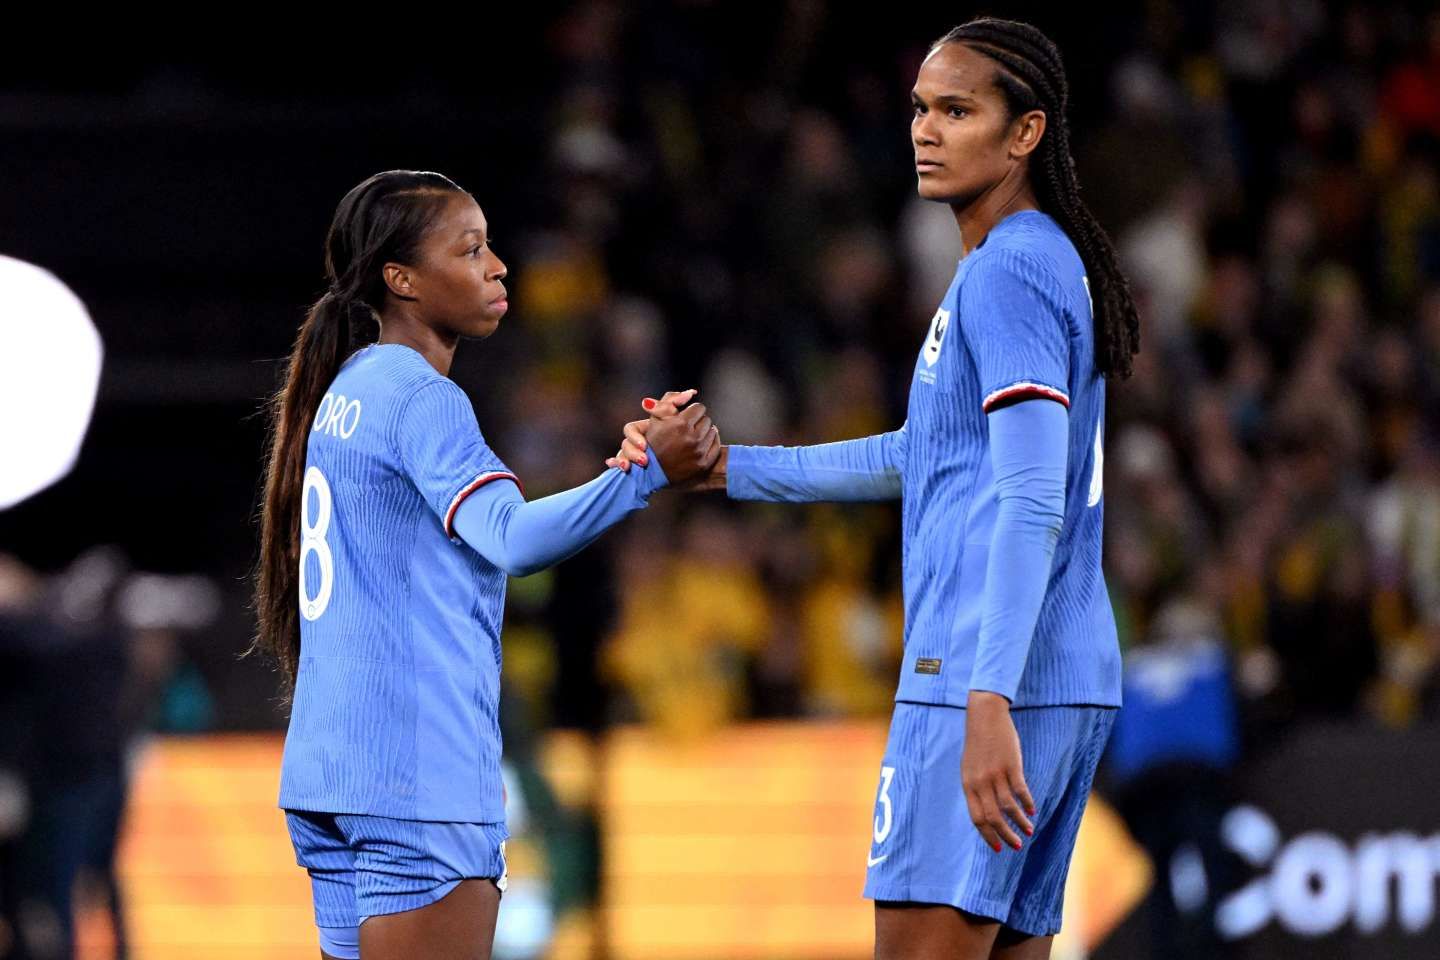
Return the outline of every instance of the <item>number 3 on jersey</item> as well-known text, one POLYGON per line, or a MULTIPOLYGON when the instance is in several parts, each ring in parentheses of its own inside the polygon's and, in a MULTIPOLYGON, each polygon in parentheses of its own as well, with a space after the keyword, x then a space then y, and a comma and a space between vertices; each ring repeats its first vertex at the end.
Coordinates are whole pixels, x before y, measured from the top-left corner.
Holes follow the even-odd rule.
POLYGON ((881 780, 876 804, 881 808, 874 819, 873 830, 873 840, 876 845, 882 844, 888 837, 893 825, 893 805, 889 792, 896 770, 894 766, 883 766, 881 772, 881 780))
POLYGON ((334 583, 334 565, 332 552, 326 539, 332 515, 332 495, 327 480, 317 467, 311 466, 306 470, 302 492, 301 547, 299 561, 299 602, 302 615, 309 621, 317 620, 325 611, 330 600, 334 583), (312 599, 307 581, 308 558, 313 551, 318 562, 320 580, 317 593, 312 599), (311 491, 314 490, 317 516, 312 524, 310 517, 311 491))

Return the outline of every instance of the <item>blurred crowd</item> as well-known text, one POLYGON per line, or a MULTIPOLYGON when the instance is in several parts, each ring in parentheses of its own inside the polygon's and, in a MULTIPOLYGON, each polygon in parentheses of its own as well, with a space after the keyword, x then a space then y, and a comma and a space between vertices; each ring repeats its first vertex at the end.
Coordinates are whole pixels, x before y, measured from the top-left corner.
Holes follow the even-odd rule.
MULTIPOLYGON (((1111 385, 1106 447, 1107 573, 1124 645, 1211 643, 1226 652, 1241 698, 1262 728, 1307 716, 1358 717, 1403 727, 1440 708, 1440 181, 1440 16, 1396 5, 1149 5, 1101 79, 1088 79, 1086 51, 1069 48, 1078 158, 1088 199, 1120 248, 1142 312, 1143 346, 1132 380, 1111 385)), ((490 439, 535 490, 558 489, 595 472, 594 450, 658 390, 697 385, 728 442, 814 443, 896 428, 923 328, 953 271, 960 243, 947 209, 914 199, 905 101, 926 37, 884 63, 864 59, 820 85, 830 14, 817 5, 788 4, 764 69, 737 69, 755 53, 725 38, 725 22, 702 4, 630 19, 615 4, 585 3, 561 20, 551 39, 562 77, 549 122, 550 204, 534 223, 497 224, 502 251, 514 253, 517 318, 476 366, 507 369, 512 408, 495 407, 489 382, 476 391, 490 439)), ((514 680, 558 723, 642 718, 687 734, 753 715, 884 715, 899 659, 898 516, 892 507, 756 508, 666 494, 590 565, 617 588, 578 615, 586 590, 547 585, 578 620, 614 623, 573 637, 555 617, 536 617, 542 629, 507 638, 514 680), (580 692, 594 677, 609 685, 609 699, 580 692)))

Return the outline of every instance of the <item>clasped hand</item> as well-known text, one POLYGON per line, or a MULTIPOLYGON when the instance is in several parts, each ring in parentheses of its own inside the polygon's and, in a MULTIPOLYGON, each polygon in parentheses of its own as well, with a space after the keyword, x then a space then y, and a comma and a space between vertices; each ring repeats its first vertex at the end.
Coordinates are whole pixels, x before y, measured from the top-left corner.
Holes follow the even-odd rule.
POLYGON ((716 465, 723 460, 724 452, 718 429, 711 420, 703 403, 691 403, 697 390, 669 391, 658 401, 647 398, 641 406, 650 416, 625 424, 622 448, 605 464, 627 471, 633 462, 646 467, 651 453, 658 458, 672 487, 688 489, 712 489, 716 465))

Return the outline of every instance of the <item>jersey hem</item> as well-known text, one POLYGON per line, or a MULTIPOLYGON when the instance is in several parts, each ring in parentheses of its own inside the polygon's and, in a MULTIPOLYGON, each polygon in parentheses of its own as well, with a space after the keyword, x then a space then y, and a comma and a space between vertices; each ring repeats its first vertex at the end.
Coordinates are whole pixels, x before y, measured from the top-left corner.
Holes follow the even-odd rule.
MULTIPOLYGON (((1062 707, 1089 707, 1101 709, 1119 709, 1122 705, 1119 697, 1080 697, 1073 699, 1067 697, 1062 699, 1026 700, 1011 701, 1010 710, 1062 707)), ((940 706, 963 710, 967 708, 966 702, 956 702, 944 699, 923 699, 913 696, 908 696, 897 693, 892 702, 926 706, 940 706)))
POLYGON ((435 811, 422 815, 412 810, 399 810, 362 804, 291 797, 281 795, 277 803, 279 809, 295 812, 378 817, 393 820, 432 823, 454 823, 496 825, 507 825, 503 809, 498 816, 484 816, 485 811, 460 809, 435 811))

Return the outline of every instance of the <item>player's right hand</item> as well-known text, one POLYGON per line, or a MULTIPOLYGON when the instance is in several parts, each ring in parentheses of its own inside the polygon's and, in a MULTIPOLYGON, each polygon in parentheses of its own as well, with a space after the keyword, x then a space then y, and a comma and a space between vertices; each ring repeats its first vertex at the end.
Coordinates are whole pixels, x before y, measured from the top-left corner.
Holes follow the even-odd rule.
POLYGON ((709 472, 721 455, 718 429, 713 424, 703 404, 693 403, 676 415, 663 419, 652 418, 645 437, 650 451, 658 458, 671 485, 681 486, 709 472))

